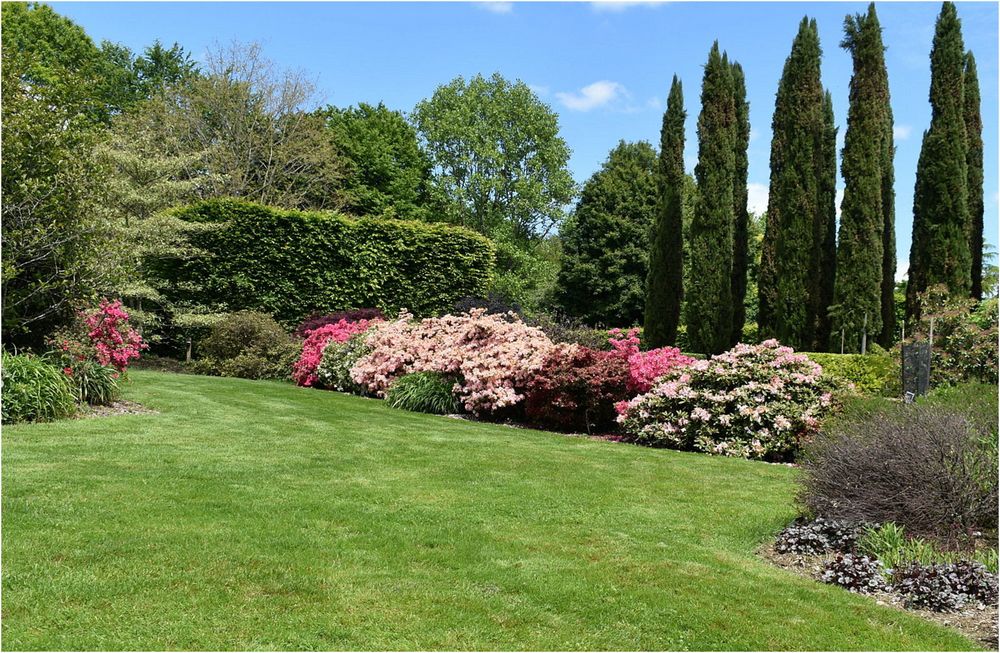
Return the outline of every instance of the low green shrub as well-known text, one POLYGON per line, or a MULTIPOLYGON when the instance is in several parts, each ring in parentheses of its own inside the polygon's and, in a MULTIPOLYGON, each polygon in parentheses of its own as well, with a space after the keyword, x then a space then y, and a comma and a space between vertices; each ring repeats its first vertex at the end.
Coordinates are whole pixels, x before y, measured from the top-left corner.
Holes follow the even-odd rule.
POLYGON ((854 354, 819 353, 807 353, 808 358, 822 366, 824 375, 836 380, 853 384, 856 390, 864 394, 884 396, 899 396, 901 392, 901 371, 899 361, 887 353, 875 353, 866 355, 854 354))
POLYGON ((270 315, 252 311, 239 311, 215 324, 207 337, 200 341, 198 348, 202 357, 194 367, 197 372, 214 375, 255 379, 287 379, 300 350, 293 339, 270 315))
POLYGON ((368 331, 352 335, 346 342, 329 341, 323 351, 322 357, 316 372, 318 386, 344 392, 363 394, 365 389, 351 378, 351 371, 357 361, 371 352, 371 348, 366 345, 368 331))
POLYGON ((386 394, 385 400, 391 407, 417 412, 436 414, 450 414, 459 412, 458 404, 453 393, 454 381, 451 377, 436 372, 418 372, 402 376, 393 383, 386 394))
POLYGON ((3 423, 12 423, 30 421, 48 421, 72 415, 76 408, 73 385, 63 371, 40 358, 27 354, 15 355, 2 352, 2 398, 0 398, 0 411, 3 423))
POLYGON ((989 300, 978 303, 973 299, 955 298, 944 285, 937 285, 929 288, 920 295, 921 319, 908 334, 908 340, 927 340, 930 334, 932 317, 934 337, 932 352, 931 385, 975 382, 998 384, 998 325, 997 302, 989 300))

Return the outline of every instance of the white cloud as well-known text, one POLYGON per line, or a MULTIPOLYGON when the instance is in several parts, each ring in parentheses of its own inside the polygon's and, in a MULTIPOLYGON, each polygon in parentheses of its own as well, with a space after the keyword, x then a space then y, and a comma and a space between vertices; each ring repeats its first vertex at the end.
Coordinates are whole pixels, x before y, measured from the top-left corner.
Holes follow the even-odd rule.
POLYGON ((835 202, 836 208, 836 216, 839 221, 841 214, 841 205, 843 201, 844 195, 844 189, 840 188, 842 189, 837 189, 835 202))
POLYGON ((654 96, 648 99, 646 103, 646 107, 652 109, 658 109, 662 106, 661 102, 659 98, 654 96))
POLYGON ((484 2, 477 2, 476 5, 485 10, 497 14, 508 14, 512 12, 513 8, 513 2, 493 1, 486 1, 484 2))
POLYGON ((528 84, 529 89, 538 96, 543 97, 549 94, 550 88, 544 85, 540 85, 528 84))
POLYGON ((752 126, 749 133, 749 141, 750 143, 754 142, 758 137, 759 139, 759 132, 755 129, 752 126))
POLYGON ((895 281, 897 282, 901 281, 907 277, 908 273, 908 269, 909 263, 905 260, 897 261, 897 267, 895 273, 895 281))
POLYGON ((767 209, 769 190, 767 185, 758 183, 749 183, 747 187, 747 210, 757 215, 764 213, 767 209))
POLYGON ((628 94, 624 86, 616 82, 605 80, 600 80, 584 87, 578 92, 560 92, 554 93, 557 99, 570 110, 581 111, 588 111, 608 104, 621 97, 627 97, 628 94))
POLYGON ((909 138, 912 132, 912 126, 908 125, 894 125, 893 130, 893 135, 894 139, 899 140, 905 140, 909 138))
POLYGON ((663 1, 621 0, 599 0, 590 3, 592 10, 598 13, 619 13, 634 7, 653 7, 667 3, 663 1))

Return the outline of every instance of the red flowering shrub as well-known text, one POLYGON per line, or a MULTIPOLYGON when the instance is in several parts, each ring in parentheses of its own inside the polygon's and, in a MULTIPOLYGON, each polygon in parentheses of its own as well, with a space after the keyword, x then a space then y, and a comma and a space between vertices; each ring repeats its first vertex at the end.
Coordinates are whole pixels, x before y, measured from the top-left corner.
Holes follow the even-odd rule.
POLYGON ((615 421, 616 414, 614 405, 629 398, 630 371, 628 360, 617 352, 600 351, 572 344, 559 344, 554 347, 536 372, 526 391, 525 412, 529 421, 553 429, 591 432, 611 427, 615 421))
POLYGON ((309 332, 330 324, 335 324, 343 320, 350 322, 382 320, 385 316, 378 308, 360 308, 326 314, 314 313, 305 318, 293 332, 297 337, 305 338, 309 332))
POLYGON ((634 393, 644 393, 650 390, 657 379, 674 367, 690 365, 695 359, 682 355, 679 349, 672 347, 664 347, 643 352, 639 350, 638 329, 631 329, 621 337, 624 332, 620 329, 612 329, 609 333, 612 337, 608 339, 615 353, 627 360, 629 369, 629 392, 634 393))
POLYGON ((311 331, 307 332, 300 357, 293 367, 292 378, 299 386, 312 386, 318 379, 316 371, 322 359, 324 349, 329 342, 346 342, 353 335, 367 330, 371 324, 377 320, 362 319, 357 321, 349 321, 344 318, 335 323, 325 325, 311 331))

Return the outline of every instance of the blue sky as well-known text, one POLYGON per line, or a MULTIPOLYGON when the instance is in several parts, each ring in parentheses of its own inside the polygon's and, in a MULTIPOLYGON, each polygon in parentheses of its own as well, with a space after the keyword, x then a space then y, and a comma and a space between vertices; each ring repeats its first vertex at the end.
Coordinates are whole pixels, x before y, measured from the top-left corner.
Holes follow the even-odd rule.
MULTIPOLYGON (((697 149, 695 126, 702 67, 714 39, 743 65, 746 74, 752 131, 749 155, 750 205, 757 211, 766 205, 771 118, 778 79, 802 15, 817 18, 823 49, 823 83, 831 90, 842 144, 851 69, 850 55, 839 47, 844 16, 866 10, 867 3, 841 2, 719 3, 461 3, 55 3, 52 7, 82 25, 95 40, 109 39, 139 50, 158 38, 168 44, 178 42, 199 59, 211 45, 235 40, 261 42, 266 55, 282 66, 302 70, 315 81, 323 102, 343 106, 365 101, 407 111, 453 77, 495 72, 527 82, 560 116, 561 133, 572 149, 571 170, 580 183, 593 173, 619 139, 657 141, 662 111, 673 73, 683 80, 688 114, 686 158, 689 171, 693 171, 697 149)), ((910 244, 913 187, 921 136, 929 121, 929 55, 939 3, 886 2, 876 5, 883 28, 896 128, 897 245, 900 263, 904 270, 910 244)), ((984 115, 986 239, 998 242, 998 4, 959 2, 966 47, 977 55, 984 115)))

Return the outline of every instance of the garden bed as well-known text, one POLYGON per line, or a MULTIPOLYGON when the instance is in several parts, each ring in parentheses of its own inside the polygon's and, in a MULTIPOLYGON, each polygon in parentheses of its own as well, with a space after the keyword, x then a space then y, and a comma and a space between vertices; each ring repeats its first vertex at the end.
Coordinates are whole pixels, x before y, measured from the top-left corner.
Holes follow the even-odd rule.
MULTIPOLYGON (((978 643, 988 650, 998 650, 998 605, 980 605, 970 604, 955 612, 937 612, 929 610, 904 607, 904 598, 897 592, 877 592, 866 596, 877 605, 892 607, 921 617, 943 626, 952 628, 978 643)), ((778 553, 772 540, 758 550, 759 555, 770 563, 801 576, 820 582, 822 577, 824 564, 835 557, 835 553, 816 555, 807 555, 791 553, 778 553)))

